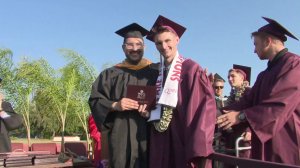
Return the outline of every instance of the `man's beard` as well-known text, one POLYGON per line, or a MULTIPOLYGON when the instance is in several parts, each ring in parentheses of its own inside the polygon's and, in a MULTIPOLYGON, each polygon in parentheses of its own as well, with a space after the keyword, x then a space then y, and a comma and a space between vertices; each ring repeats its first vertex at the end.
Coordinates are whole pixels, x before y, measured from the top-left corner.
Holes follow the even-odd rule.
POLYGON ((130 53, 126 55, 126 57, 129 63, 135 65, 137 65, 141 60, 143 56, 143 51, 131 51, 130 53))

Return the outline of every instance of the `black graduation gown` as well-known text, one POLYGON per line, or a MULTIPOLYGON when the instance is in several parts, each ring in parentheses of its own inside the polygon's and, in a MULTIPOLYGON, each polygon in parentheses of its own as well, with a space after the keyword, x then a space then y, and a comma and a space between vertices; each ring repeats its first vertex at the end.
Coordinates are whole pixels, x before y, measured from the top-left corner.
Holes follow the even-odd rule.
POLYGON ((16 129, 22 125, 22 116, 14 112, 14 111, 10 103, 8 102, 2 102, 2 109, 9 115, 10 115, 9 117, 5 118, 4 119, 0 117, 0 153, 5 152, 11 152, 11 141, 9 137, 9 131, 16 129))
POLYGON ((132 70, 124 68, 112 67, 105 70, 101 73, 93 84, 91 95, 89 99, 89 104, 98 129, 103 131, 108 128, 108 137, 110 161, 110 166, 117 168, 121 167, 140 168, 147 167, 148 164, 147 159, 147 121, 142 117, 141 117, 137 111, 112 112, 111 107, 112 103, 120 100, 126 96, 127 85, 155 85, 158 74, 158 64, 152 64, 139 70, 132 70))

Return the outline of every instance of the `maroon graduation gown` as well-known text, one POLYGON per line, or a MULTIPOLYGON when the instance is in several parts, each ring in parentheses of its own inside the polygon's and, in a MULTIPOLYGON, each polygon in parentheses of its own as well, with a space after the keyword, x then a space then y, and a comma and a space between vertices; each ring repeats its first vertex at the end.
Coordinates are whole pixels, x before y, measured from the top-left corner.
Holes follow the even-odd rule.
POLYGON ((296 165, 300 165, 300 95, 300 57, 287 51, 277 62, 259 74, 255 83, 250 93, 242 100, 243 101, 234 108, 239 109, 247 108, 243 110, 245 113, 248 121, 253 132, 252 135, 252 158, 262 160, 296 165))
POLYGON ((167 130, 161 133, 156 131, 152 125, 151 127, 150 146, 150 168, 181 168, 188 167, 188 161, 200 159, 198 158, 207 156, 213 152, 212 146, 216 114, 216 108, 214 94, 211 84, 204 71, 198 64, 193 61, 188 59, 183 62, 178 94, 179 94, 177 107, 173 112, 173 117, 167 130))

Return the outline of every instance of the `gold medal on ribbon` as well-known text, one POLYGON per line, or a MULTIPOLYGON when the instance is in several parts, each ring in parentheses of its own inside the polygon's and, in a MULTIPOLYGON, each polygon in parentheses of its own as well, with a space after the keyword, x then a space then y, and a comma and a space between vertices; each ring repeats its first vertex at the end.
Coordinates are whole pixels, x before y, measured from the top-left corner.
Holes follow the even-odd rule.
POLYGON ((170 123, 172 118, 173 110, 171 107, 168 107, 164 106, 163 108, 163 112, 159 122, 153 122, 153 124, 155 128, 158 132, 162 132, 166 131, 170 123))

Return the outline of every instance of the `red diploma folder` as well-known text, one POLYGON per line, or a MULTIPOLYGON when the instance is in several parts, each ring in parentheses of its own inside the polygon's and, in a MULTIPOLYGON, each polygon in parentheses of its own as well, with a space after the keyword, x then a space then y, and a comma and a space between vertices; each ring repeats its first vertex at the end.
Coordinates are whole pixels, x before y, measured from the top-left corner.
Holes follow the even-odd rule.
POLYGON ((137 101, 140 103, 138 104, 147 104, 147 110, 154 108, 156 104, 156 86, 143 86, 133 85, 129 85, 128 84, 127 89, 126 97, 137 101))

